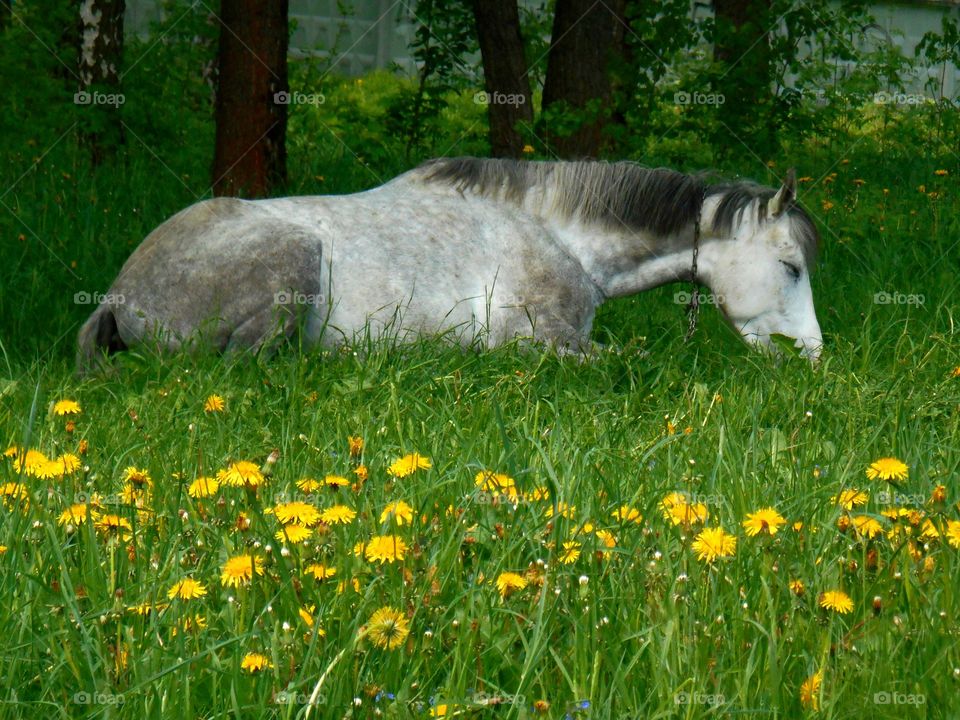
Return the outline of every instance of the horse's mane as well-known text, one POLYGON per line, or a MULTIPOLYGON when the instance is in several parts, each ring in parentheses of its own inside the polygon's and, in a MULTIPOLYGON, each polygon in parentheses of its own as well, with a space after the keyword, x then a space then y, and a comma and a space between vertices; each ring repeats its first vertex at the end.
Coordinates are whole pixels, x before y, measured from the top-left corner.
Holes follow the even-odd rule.
MULTIPOLYGON (((760 221, 767 217, 769 201, 777 191, 747 180, 707 186, 705 173, 687 174, 664 168, 651 169, 630 161, 564 161, 557 162, 461 157, 428 160, 417 170, 426 182, 446 183, 459 190, 521 204, 530 188, 549 186, 554 192, 555 210, 565 216, 603 225, 610 228, 646 231, 662 237, 673 235, 692 225, 700 215, 703 199, 717 195, 721 196, 712 220, 712 229, 719 237, 730 237, 745 212, 755 204, 760 221)), ((805 255, 809 270, 815 265, 820 236, 807 213, 795 203, 788 208, 792 230, 805 255)))

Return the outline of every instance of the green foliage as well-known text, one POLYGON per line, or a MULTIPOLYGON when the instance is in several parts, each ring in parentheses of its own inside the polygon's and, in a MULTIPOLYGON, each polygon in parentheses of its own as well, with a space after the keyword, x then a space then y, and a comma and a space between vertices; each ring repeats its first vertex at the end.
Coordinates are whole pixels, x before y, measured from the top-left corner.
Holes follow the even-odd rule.
POLYGON ((470 85, 478 89, 482 88, 482 82, 477 82, 476 65, 468 60, 476 57, 479 51, 473 30, 473 14, 468 2, 461 0, 418 0, 411 14, 417 25, 411 47, 417 66, 417 83, 415 91, 401 94, 388 110, 391 131, 405 138, 407 143, 406 155, 408 159, 420 151, 426 138, 434 137, 437 130, 437 121, 446 104, 445 96, 449 91, 461 90, 470 85))

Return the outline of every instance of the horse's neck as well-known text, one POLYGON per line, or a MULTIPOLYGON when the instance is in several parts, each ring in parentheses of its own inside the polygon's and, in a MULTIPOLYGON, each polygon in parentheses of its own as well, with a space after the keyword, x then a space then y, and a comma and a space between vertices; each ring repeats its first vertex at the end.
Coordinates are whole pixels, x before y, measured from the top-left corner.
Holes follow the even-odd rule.
POLYGON ((527 208, 540 216, 547 228, 572 256, 576 257, 586 272, 605 297, 617 297, 629 295, 677 281, 689 280, 692 276, 694 228, 692 224, 671 237, 658 237, 654 233, 604 227, 598 224, 585 223, 575 220, 552 217, 542 212, 543 203, 527 208))

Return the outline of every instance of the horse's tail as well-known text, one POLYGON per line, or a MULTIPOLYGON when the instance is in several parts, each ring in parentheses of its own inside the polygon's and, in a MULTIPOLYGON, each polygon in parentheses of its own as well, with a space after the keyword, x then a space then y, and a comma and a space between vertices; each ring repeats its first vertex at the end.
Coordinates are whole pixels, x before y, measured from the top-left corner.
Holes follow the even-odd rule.
POLYGON ((103 369, 103 357, 128 348, 120 336, 116 317, 111 304, 105 302, 100 304, 80 329, 78 336, 77 370, 80 375, 103 369))

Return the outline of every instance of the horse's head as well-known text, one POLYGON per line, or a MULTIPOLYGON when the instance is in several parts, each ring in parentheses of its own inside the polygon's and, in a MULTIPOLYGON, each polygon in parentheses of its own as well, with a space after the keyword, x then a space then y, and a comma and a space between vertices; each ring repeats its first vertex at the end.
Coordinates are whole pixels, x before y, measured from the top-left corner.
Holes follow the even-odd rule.
POLYGON ((704 205, 702 247, 700 252, 703 281, 709 286, 726 318, 748 343, 772 349, 771 337, 778 334, 795 339, 795 345, 805 356, 816 362, 821 352, 822 338, 814 307, 810 282, 810 272, 816 260, 818 233, 810 218, 796 203, 796 184, 794 171, 790 170, 781 188, 777 191, 748 183, 709 187, 704 205))

